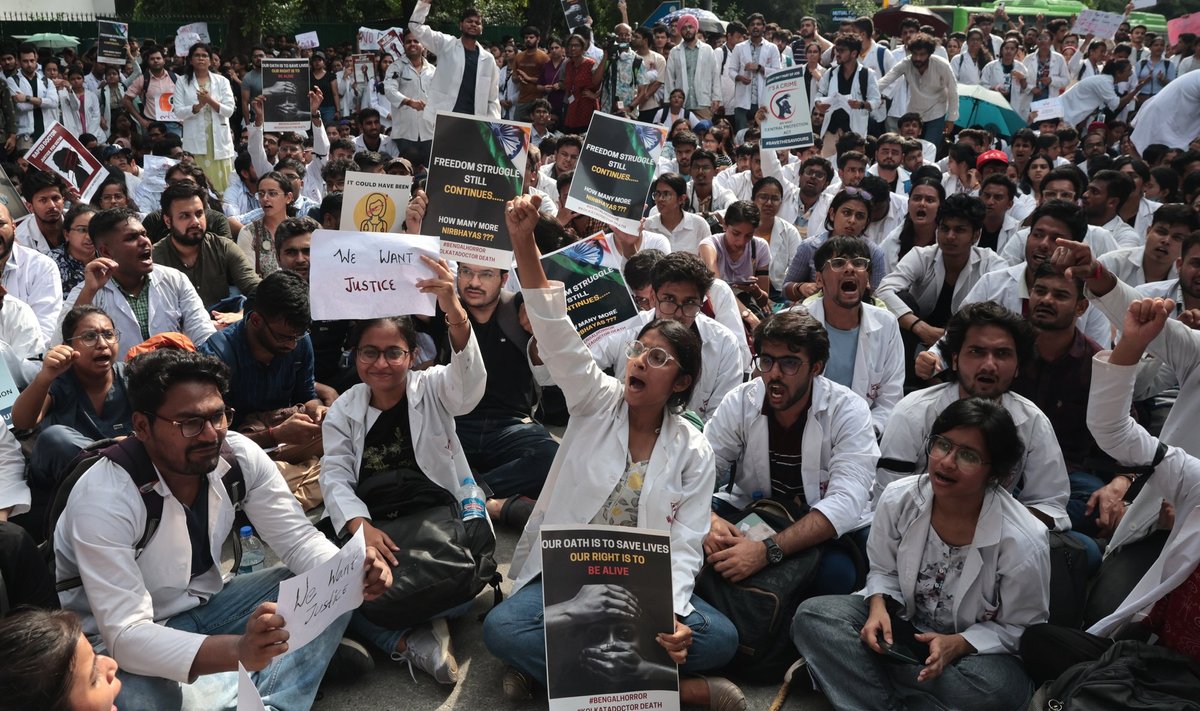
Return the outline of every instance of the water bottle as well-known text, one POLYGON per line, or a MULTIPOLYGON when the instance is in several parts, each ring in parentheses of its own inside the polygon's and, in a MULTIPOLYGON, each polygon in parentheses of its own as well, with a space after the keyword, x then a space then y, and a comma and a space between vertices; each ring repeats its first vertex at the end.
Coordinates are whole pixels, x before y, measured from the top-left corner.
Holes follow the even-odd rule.
POLYGON ((461 505, 461 516, 464 521, 469 521, 473 519, 484 519, 487 515, 485 503, 486 496, 483 490, 478 486, 473 478, 469 476, 463 478, 462 483, 456 493, 461 505))
POLYGON ((265 565, 265 552, 263 544, 254 533, 252 526, 243 526, 240 531, 242 555, 238 569, 238 574, 248 574, 263 569, 265 565))

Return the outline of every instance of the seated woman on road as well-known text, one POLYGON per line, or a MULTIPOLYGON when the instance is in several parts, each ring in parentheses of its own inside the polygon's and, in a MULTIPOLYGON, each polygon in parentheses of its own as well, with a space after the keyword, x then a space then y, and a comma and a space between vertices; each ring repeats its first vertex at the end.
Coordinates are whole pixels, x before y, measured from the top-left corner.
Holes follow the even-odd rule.
MULTIPOLYGON (((507 218, 520 273, 537 354, 564 393, 571 419, 542 493, 514 553, 511 570, 515 593, 490 612, 484 624, 484 641, 491 652, 512 667, 505 675, 504 692, 510 699, 530 699, 534 680, 546 685, 546 626, 567 618, 581 623, 603 621, 603 609, 587 600, 587 588, 575 599, 555 606, 571 606, 571 611, 543 610, 539 531, 542 525, 590 523, 668 529, 671 537, 675 630, 656 639, 685 674, 724 667, 736 652, 737 634, 730 620, 693 594, 694 581, 703 564, 702 541, 709 528, 711 494, 715 481, 714 454, 698 429, 679 416, 701 372, 701 343, 693 331, 670 319, 650 321, 629 345, 624 383, 602 373, 568 317, 562 284, 548 283, 532 233, 538 218, 537 198, 522 197, 511 202, 507 218)), ((726 679, 693 677, 680 680, 681 701, 724 710, 745 709, 745 700, 740 690, 726 679)), ((627 611, 619 595, 608 602, 627 611)))
POLYGON ((870 568, 865 589, 853 595, 811 598, 800 605, 792 624, 793 639, 830 702, 838 709, 962 709, 1012 711, 1025 708, 1034 689, 1016 654, 1023 630, 1048 618, 1050 563, 1045 526, 1003 488, 1025 449, 1010 414, 999 403, 977 397, 953 402, 935 419, 927 445, 929 473, 896 480, 882 492, 868 541, 870 568))
POLYGON ((0 622, 0 694, 4 708, 16 711, 111 711, 121 688, 121 682, 116 676, 118 665, 111 657, 95 654, 74 614, 60 611, 31 610, 12 615, 0 622))
MULTIPOLYGON (((709 269, 733 288, 739 299, 746 305, 756 304, 760 313, 769 313, 771 247, 764 238, 753 236, 760 220, 760 211, 752 202, 738 201, 729 206, 725 214, 724 233, 703 239, 699 245, 699 254, 709 269)), ((758 325, 759 318, 744 307, 741 311, 743 320, 751 330, 758 325)))
MULTIPOLYGON (((376 508, 380 498, 403 503, 405 514, 456 500, 454 493, 471 471, 455 432, 453 417, 471 412, 483 396, 487 374, 470 322, 456 294, 453 277, 445 261, 421 257, 437 276, 416 283, 422 292, 435 294, 445 315, 452 349, 451 364, 415 371, 417 335, 411 318, 403 316, 360 321, 350 338, 361 383, 344 392, 327 411, 322 427, 324 450, 319 484, 334 532, 350 535, 363 528, 366 546, 375 547, 390 565, 397 566, 398 544, 372 522, 372 512, 380 516, 402 513, 393 506, 387 513, 376 508), (378 481, 371 482, 374 495, 362 495, 364 483, 381 476, 393 477, 399 492, 378 490, 378 481)), ((468 602, 443 612, 443 616, 408 630, 386 629, 367 620, 360 609, 351 618, 350 628, 396 660, 417 666, 443 684, 455 684, 458 670, 444 616, 457 616, 472 605, 468 602)))

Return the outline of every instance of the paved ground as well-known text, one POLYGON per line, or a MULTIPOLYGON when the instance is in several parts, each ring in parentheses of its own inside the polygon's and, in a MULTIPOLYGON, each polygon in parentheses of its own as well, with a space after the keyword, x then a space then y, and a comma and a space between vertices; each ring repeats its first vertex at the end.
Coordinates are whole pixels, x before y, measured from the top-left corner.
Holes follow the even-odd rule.
MULTIPOLYGON (((457 709, 461 711, 515 711, 519 709, 543 709, 547 707, 545 699, 521 705, 505 700, 501 692, 502 665, 488 653, 482 642, 481 624, 475 618, 491 604, 491 597, 486 592, 477 597, 475 614, 449 623, 460 668, 458 684, 453 688, 437 684, 432 678, 418 671, 415 682, 409 676, 406 665, 396 664, 380 654, 376 656, 376 671, 351 685, 323 688, 321 697, 313 708, 317 711, 339 711, 351 709, 426 711, 457 709)), ((812 691, 806 675, 795 684, 792 694, 783 707, 787 711, 827 711, 831 708, 825 700, 812 691)), ((778 690, 776 686, 743 686, 751 710, 767 711, 778 690)), ((517 537, 514 532, 498 530, 497 560, 502 561, 501 572, 506 573, 517 537)), ((511 587, 506 579, 505 592, 511 587)))

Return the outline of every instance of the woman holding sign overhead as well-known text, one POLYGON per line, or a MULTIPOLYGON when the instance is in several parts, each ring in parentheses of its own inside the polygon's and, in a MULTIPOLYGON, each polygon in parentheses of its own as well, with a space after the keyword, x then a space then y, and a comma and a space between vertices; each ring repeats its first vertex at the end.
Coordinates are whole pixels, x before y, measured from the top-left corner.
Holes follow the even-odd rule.
MULTIPOLYGON (((484 394, 487 374, 470 322, 457 296, 447 262, 421 256, 434 275, 416 283, 422 292, 435 294, 447 324, 452 353, 450 363, 415 372, 417 336, 411 317, 400 316, 359 321, 351 335, 352 355, 362 382, 341 395, 327 412, 321 428, 324 447, 320 483, 329 521, 337 535, 353 535, 362 528, 366 545, 375 548, 396 571, 398 583, 417 574, 407 568, 450 550, 429 551, 413 540, 402 540, 394 525, 438 508, 451 508, 452 517, 424 520, 423 526, 439 526, 439 521, 458 522, 456 489, 472 473, 455 431, 454 417, 472 412, 484 394)), ((474 593, 464 590, 460 599, 439 599, 444 605, 417 613, 410 604, 404 613, 417 620, 416 624, 393 623, 396 601, 391 590, 381 598, 385 607, 365 608, 354 613, 350 626, 393 659, 419 668, 446 685, 457 681, 457 670, 445 618, 469 610, 474 593)), ((487 519, 483 517, 481 534, 490 535, 487 519)))
POLYGON ((189 51, 185 68, 177 80, 172 101, 176 115, 183 124, 183 150, 193 155, 195 161, 209 178, 212 187, 220 193, 225 192, 232 171, 235 152, 228 120, 234 112, 234 96, 228 79, 210 71, 211 46, 197 42, 189 51))
MULTIPOLYGON (((628 346, 624 382, 602 373, 568 317, 563 285, 548 283, 532 233, 538 220, 538 198, 521 197, 509 203, 507 220, 522 281, 525 304, 535 340, 530 343, 531 356, 543 362, 564 393, 571 419, 541 495, 515 551, 510 572, 516 593, 491 611, 484 623, 484 640, 491 652, 513 667, 504 676, 504 692, 510 699, 530 698, 535 680, 545 686, 546 670, 539 531, 542 525, 602 524, 669 530, 675 618, 673 632, 658 634, 656 640, 685 672, 693 673, 723 667, 735 653, 738 634, 727 618, 693 594, 694 581, 703 564, 702 539, 708 530, 715 469, 712 451, 699 430, 680 415, 701 371, 701 343, 693 331, 670 319, 650 321, 628 346)), ((681 701, 726 710, 746 708, 742 691, 726 679, 690 677, 680 681, 681 701)), ((557 615, 544 614, 546 620, 567 618, 584 623, 597 613, 578 598, 557 615)))

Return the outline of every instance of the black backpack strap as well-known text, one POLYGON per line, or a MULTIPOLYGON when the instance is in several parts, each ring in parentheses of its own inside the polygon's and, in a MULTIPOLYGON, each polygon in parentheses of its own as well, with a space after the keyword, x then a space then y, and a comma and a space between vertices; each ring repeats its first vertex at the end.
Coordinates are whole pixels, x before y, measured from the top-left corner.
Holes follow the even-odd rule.
POLYGON ((1132 483, 1126 494, 1125 501, 1133 501, 1141 491, 1152 474, 1165 458, 1168 451, 1168 446, 1160 441, 1151 464, 1138 467, 1123 467, 1121 474, 1132 474, 1132 483))
POLYGON ((917 467, 915 462, 911 462, 888 458, 880 458, 877 463, 877 467, 886 469, 903 474, 911 474, 915 472, 917 467))
POLYGON ((118 443, 102 450, 100 454, 119 466, 128 473, 137 489, 146 508, 146 523, 142 536, 135 545, 135 558, 140 555, 157 530, 161 522, 163 507, 163 497, 155 489, 158 480, 158 475, 141 441, 135 437, 128 437, 118 443))
MULTIPOLYGON (((236 519, 243 512, 247 489, 243 472, 239 461, 226 439, 222 444, 220 455, 229 464, 229 468, 222 477, 222 483, 233 506, 235 517, 235 532, 238 525, 236 519)), ((236 573, 240 565, 243 553, 240 535, 233 535, 232 539, 233 553, 233 565, 232 570, 236 573)))

